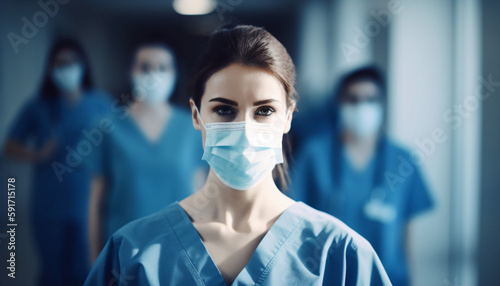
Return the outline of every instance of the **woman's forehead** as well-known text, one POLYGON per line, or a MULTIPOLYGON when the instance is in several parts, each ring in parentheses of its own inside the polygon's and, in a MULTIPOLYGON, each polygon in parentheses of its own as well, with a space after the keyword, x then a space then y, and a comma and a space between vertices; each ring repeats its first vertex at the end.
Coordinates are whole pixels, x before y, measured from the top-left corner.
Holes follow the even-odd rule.
POLYGON ((164 48, 160 47, 144 47, 140 49, 139 49, 136 56, 136 63, 155 63, 159 62, 166 63, 173 61, 173 56, 169 51, 164 48))
POLYGON ((67 48, 63 48, 65 49, 61 49, 56 55, 55 58, 56 62, 58 60, 78 60, 79 58, 79 54, 75 51, 73 49, 67 48))
POLYGON ((375 96, 379 94, 380 90, 378 85, 374 81, 368 80, 361 80, 352 83, 348 85, 345 91, 345 95, 348 96, 375 96))
POLYGON ((206 84, 203 101, 208 101, 212 98, 217 97, 223 97, 238 102, 243 102, 248 101, 250 102, 262 100, 273 99, 279 102, 285 103, 285 91, 280 81, 272 74, 263 69, 255 67, 250 67, 239 64, 233 64, 212 75, 208 80, 206 84))

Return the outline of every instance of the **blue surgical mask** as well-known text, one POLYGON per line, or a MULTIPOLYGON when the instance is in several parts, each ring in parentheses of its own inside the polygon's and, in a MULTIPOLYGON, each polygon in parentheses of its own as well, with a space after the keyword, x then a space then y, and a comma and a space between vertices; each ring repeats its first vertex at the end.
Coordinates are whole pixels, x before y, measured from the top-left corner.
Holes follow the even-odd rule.
POLYGON ((344 104, 341 106, 340 113, 343 128, 351 132, 356 136, 360 138, 364 138, 376 134, 381 128, 383 120, 383 109, 381 103, 368 103, 350 104, 344 104))
POLYGON ((71 64, 60 67, 53 68, 52 75, 52 79, 54 83, 59 90, 64 93, 73 92, 79 89, 81 85, 82 80, 84 71, 83 65, 76 63, 71 64))
POLYGON ((207 161, 219 179, 226 185, 231 188, 243 191, 255 186, 263 180, 274 169, 275 165, 283 162, 282 148, 283 126, 277 126, 273 124, 246 122, 234 122, 212 123, 204 124, 196 107, 199 119, 206 131, 205 146, 204 153, 202 159, 207 161))
POLYGON ((173 93, 175 86, 176 80, 176 76, 175 72, 172 71, 168 72, 157 72, 143 73, 136 75, 132 77, 133 86, 137 96, 141 96, 137 99, 142 100, 146 103, 153 105, 160 103, 165 102, 170 98, 173 93))

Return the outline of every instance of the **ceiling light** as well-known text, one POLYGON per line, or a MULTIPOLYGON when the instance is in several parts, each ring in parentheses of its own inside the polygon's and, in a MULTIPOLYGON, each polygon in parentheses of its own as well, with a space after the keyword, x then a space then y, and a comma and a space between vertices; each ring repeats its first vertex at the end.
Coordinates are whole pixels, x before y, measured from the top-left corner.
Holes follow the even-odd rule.
POLYGON ((214 11, 217 6, 216 0, 174 0, 173 5, 174 10, 178 13, 184 15, 202 15, 210 13, 214 11))

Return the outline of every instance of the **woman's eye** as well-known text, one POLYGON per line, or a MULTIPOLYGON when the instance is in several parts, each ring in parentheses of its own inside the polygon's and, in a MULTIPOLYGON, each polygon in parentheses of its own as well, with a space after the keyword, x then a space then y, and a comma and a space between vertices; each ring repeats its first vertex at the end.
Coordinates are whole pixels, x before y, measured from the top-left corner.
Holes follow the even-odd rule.
POLYGON ((159 71, 161 72, 165 72, 169 70, 170 68, 170 66, 163 64, 162 63, 159 67, 159 71))
POLYGON ((234 114, 234 110, 230 107, 226 106, 221 106, 214 108, 214 110, 218 115, 223 116, 229 116, 234 114))
POLYGON ((146 73, 151 71, 151 66, 148 64, 142 64, 141 67, 141 71, 146 73))
POLYGON ((271 107, 267 106, 263 107, 262 107, 257 110, 256 115, 263 116, 269 116, 276 111, 271 107))

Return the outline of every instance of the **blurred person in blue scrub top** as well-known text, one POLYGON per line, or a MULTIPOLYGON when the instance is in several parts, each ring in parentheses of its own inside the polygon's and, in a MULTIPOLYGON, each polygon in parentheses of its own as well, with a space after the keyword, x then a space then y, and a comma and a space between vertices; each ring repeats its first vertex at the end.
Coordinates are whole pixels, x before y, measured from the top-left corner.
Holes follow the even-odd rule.
POLYGON ((91 254, 94 261, 105 243, 116 230, 131 221, 155 212, 174 201, 183 199, 193 193, 196 184, 203 185, 208 168, 200 159, 203 151, 200 141, 200 134, 193 129, 189 112, 168 102, 174 91, 178 76, 175 56, 170 47, 160 42, 153 41, 140 43, 134 51, 130 73, 131 91, 131 98, 126 98, 119 104, 117 100, 112 104, 110 118, 112 122, 112 131, 104 136, 102 143, 87 160, 86 164, 94 174, 90 210, 89 227, 91 254))
POLYGON ((90 267, 87 233, 87 212, 91 175, 76 164, 68 165, 68 153, 73 152, 83 131, 96 119, 103 115, 111 102, 108 97, 92 88, 89 63, 79 43, 71 39, 59 39, 53 46, 50 52, 41 87, 35 97, 25 105, 14 122, 7 137, 4 149, 8 156, 33 164, 33 171, 30 215, 32 219, 34 230, 34 237, 41 261, 41 270, 38 285, 82 285, 90 267))
POLYGON ((363 238, 336 218, 316 210, 301 202, 296 202, 284 195, 276 185, 274 179, 285 179, 286 170, 283 164, 286 160, 282 151, 283 137, 289 131, 297 97, 294 89, 295 69, 291 59, 283 45, 264 29, 251 26, 226 26, 211 34, 206 54, 202 57, 199 72, 194 85, 194 95, 190 101, 193 126, 202 133, 204 145, 203 159, 209 163, 210 169, 206 184, 199 191, 180 202, 174 202, 150 216, 131 222, 116 232, 107 243, 94 265, 84 285, 108 285, 115 282, 128 285, 391 285, 384 268, 370 244, 363 238))
POLYGON ((340 126, 315 137, 311 137, 298 152, 292 171, 293 177, 290 195, 294 198, 303 201, 338 218, 358 232, 373 245, 394 285, 409 285, 409 275, 405 245, 407 237, 407 227, 410 220, 420 213, 430 210, 433 205, 429 191, 418 168, 408 152, 388 139, 383 130, 386 96, 386 90, 383 78, 377 68, 367 67, 355 71, 345 77, 341 82, 332 112, 337 115, 340 126))

